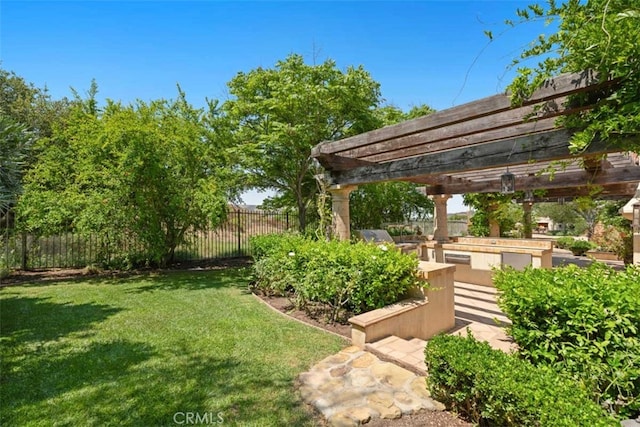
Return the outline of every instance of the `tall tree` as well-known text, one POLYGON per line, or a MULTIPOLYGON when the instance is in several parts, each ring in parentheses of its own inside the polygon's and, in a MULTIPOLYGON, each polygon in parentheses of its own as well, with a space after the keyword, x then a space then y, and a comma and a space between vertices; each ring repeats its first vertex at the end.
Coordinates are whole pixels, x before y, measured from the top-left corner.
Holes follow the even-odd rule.
POLYGON ((279 199, 292 202, 298 212, 300 230, 305 228, 307 211, 313 202, 317 187, 314 177, 319 171, 310 158, 311 148, 322 141, 339 139, 377 127, 374 109, 378 104, 380 95, 379 86, 362 67, 350 67, 343 71, 338 69, 334 61, 329 60, 317 65, 307 65, 300 55, 292 54, 269 69, 257 68, 247 73, 239 72, 228 84, 232 99, 224 103, 223 108, 236 129, 234 136, 236 147, 234 151, 247 174, 247 187, 277 190, 279 199))
POLYGON ((139 102, 133 106, 108 101, 104 111, 99 110, 94 99, 96 89, 93 85, 89 98, 77 104, 67 126, 56 131, 51 139, 43 139, 39 144, 40 155, 35 166, 27 176, 24 194, 18 205, 20 217, 24 227, 48 233, 71 229, 87 233, 98 233, 110 241, 141 241, 150 262, 162 265, 172 262, 176 247, 185 241, 187 236, 221 220, 227 212, 223 189, 217 174, 226 167, 218 159, 216 148, 206 130, 205 112, 190 106, 181 90, 177 101, 158 100, 149 103, 139 102))
POLYGON ((508 194, 494 193, 468 193, 463 196, 464 203, 468 206, 472 207, 474 211, 469 229, 470 234, 477 236, 488 236, 490 233, 491 222, 497 224, 500 229, 500 235, 504 235, 508 232, 514 229, 516 222, 523 220, 523 210, 521 206, 512 203, 512 195, 508 194))
POLYGON ((12 206, 14 206, 22 189, 22 176, 24 167, 33 139, 27 130, 25 125, 17 123, 9 117, 0 113, 0 219, 4 216, 12 206))
POLYGON ((362 229, 381 228, 384 223, 403 223, 413 220, 423 220, 433 215, 433 203, 424 193, 419 191, 418 185, 404 182, 388 182, 364 185, 350 195, 350 210, 351 224, 354 229, 362 229))
POLYGON ((14 73, 0 68, 0 217, 7 213, 15 204, 22 187, 22 178, 33 157, 32 148, 34 139, 51 136, 53 128, 59 122, 68 114, 70 107, 69 101, 65 99, 57 101, 52 100, 46 90, 39 89, 14 73))
MULTIPOLYGON (((581 72, 585 70, 595 70, 601 80, 612 78, 620 82, 613 94, 601 98, 595 108, 573 115, 566 124, 579 130, 572 139, 572 146, 576 151, 585 148, 596 136, 640 153, 640 3, 627 0, 568 0, 561 2, 547 0, 545 5, 534 4, 517 11, 518 18, 524 22, 542 19, 557 23, 558 31, 547 36, 541 35, 531 46, 524 50, 515 64, 520 65, 522 60, 541 58, 536 67, 520 67, 518 76, 510 86, 517 100, 527 96, 546 79, 564 72, 581 72)), ((507 25, 515 25, 514 21, 507 21, 507 25)))
POLYGON ((72 102, 65 98, 58 100, 53 100, 47 90, 38 88, 14 73, 0 68, 0 114, 10 117, 14 122, 24 125, 31 134, 36 138, 52 136, 53 127, 68 115, 72 102))

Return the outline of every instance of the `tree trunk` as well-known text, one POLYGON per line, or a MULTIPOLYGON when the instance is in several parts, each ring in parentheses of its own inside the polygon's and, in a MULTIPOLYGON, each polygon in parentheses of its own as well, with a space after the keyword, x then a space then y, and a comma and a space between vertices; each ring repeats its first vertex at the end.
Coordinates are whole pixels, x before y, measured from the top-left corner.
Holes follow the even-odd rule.
POLYGON ((307 207, 303 200, 298 200, 297 204, 298 212, 299 231, 303 233, 305 232, 307 223, 306 222, 306 217, 307 207))

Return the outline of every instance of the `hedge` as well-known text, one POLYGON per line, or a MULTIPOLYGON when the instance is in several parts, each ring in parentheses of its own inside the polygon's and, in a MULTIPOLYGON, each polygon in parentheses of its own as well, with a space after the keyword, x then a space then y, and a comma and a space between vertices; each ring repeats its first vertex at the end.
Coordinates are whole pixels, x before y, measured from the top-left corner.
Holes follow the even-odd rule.
POLYGON ((427 385, 433 397, 445 404, 448 409, 458 412, 461 416, 481 426, 543 426, 564 427, 587 426, 591 427, 608 426, 619 426, 619 422, 605 413, 597 404, 590 400, 589 394, 582 386, 546 367, 536 367, 515 355, 492 349, 487 343, 478 341, 472 337, 465 338, 457 336, 440 335, 428 341, 425 351, 425 359, 428 371, 427 385))
POLYGON ((418 262, 417 256, 403 254, 391 244, 375 245, 362 242, 354 243, 338 241, 316 241, 296 235, 257 236, 251 240, 255 261, 253 268, 255 288, 265 294, 290 295, 297 308, 304 309, 311 302, 324 305, 330 313, 329 320, 333 322, 338 319, 340 313, 346 310, 358 313, 386 306, 395 302, 406 293, 408 289, 418 283, 416 274, 418 262))
POLYGON ((511 270, 498 271, 493 280, 500 293, 498 304, 512 322, 508 331, 520 348, 520 355, 536 365, 547 366, 572 377, 590 390, 592 399, 622 417, 636 417, 640 411, 640 268, 628 267, 623 271, 616 271, 601 263, 594 263, 587 268, 580 268, 574 265, 553 269, 529 269, 519 272, 511 270))

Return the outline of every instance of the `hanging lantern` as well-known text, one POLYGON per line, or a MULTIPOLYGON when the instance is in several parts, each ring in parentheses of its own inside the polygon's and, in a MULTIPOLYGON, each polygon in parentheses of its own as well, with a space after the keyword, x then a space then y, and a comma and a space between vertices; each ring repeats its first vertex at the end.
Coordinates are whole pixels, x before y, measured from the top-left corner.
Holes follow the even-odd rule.
POLYGON ((507 171, 501 175, 501 194, 511 194, 515 192, 515 175, 509 172, 507 167, 507 171))

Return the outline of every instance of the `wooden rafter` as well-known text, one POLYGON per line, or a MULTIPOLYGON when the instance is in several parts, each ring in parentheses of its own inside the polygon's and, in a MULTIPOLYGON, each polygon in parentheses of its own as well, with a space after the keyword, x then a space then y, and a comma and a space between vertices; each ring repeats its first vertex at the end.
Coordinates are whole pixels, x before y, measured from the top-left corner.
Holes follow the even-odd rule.
POLYGON ((618 191, 624 194, 629 188, 640 180, 640 165, 627 155, 601 141, 593 141, 586 151, 577 156, 569 151, 568 142, 573 132, 557 126, 557 117, 592 108, 595 102, 601 102, 616 85, 616 80, 600 82, 592 72, 562 75, 548 81, 520 106, 513 107, 509 94, 496 95, 401 123, 333 142, 324 142, 313 148, 312 156, 326 168, 329 183, 337 185, 361 184, 394 180, 401 180, 425 184, 427 194, 452 194, 499 191, 500 177, 507 167, 516 175, 518 187, 530 189, 543 188, 558 192, 565 188, 592 188, 600 185, 611 195, 618 191), (587 92, 590 104, 573 105, 569 95, 587 92), (551 161, 567 161, 566 165, 553 170, 554 180, 549 180, 551 161))

